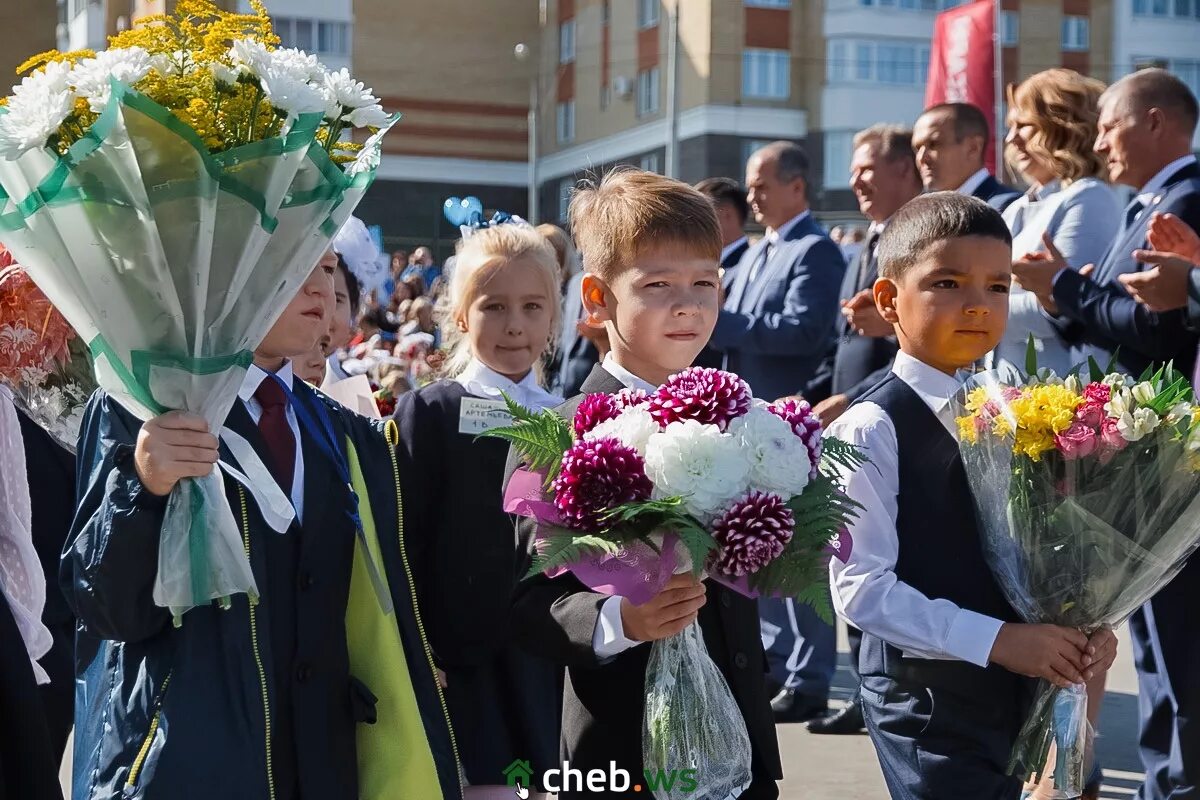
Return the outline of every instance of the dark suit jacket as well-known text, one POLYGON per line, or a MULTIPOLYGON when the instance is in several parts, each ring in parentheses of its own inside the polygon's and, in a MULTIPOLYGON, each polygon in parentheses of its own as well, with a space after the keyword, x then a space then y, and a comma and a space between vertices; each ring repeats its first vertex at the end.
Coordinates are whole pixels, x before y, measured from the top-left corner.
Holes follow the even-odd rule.
MULTIPOLYGON (((555 579, 539 576, 520 583, 515 594, 511 630, 518 645, 567 667, 567 679, 563 701, 562 754, 574 770, 607 769, 611 760, 637 777, 642 775, 642 734, 645 672, 651 647, 641 644, 601 663, 593 650, 593 636, 601 608, 608 596, 590 591, 570 573, 555 579)), ((710 656, 724 676, 745 719, 752 743, 754 783, 742 797, 757 800, 777 797, 776 781, 782 777, 777 740, 765 682, 766 662, 759 631, 757 602, 707 581, 707 601, 698 618, 710 656)), ((625 387, 613 376, 598 365, 583 385, 584 393, 614 393, 625 387)), ((523 518, 518 525, 524 554, 533 553, 535 525, 523 518)), ((583 398, 581 394, 559 408, 560 414, 571 417, 583 398)), ((560 793, 562 799, 617 797, 613 795, 560 793)), ((510 453, 508 472, 516 468, 516 460, 510 453)))
POLYGON ((747 379, 757 396, 771 400, 793 393, 811 380, 833 340, 833 323, 838 311, 837 297, 845 269, 844 256, 810 215, 793 227, 760 269, 753 284, 749 280, 753 266, 768 243, 765 238, 749 248, 739 264, 709 345, 727 354, 728 369, 747 379))
POLYGON ((1009 205, 1021 196, 1020 192, 999 182, 994 176, 989 175, 974 192, 973 196, 982 200, 999 212, 1003 212, 1009 205))
POLYGON ((40 688, 53 751, 61 759, 73 721, 74 695, 74 656, 75 618, 57 581, 59 558, 69 537, 75 510, 75 456, 23 413, 18 412, 31 499, 33 543, 40 559, 46 580, 46 599, 42 620, 53 636, 53 648, 40 659, 40 663, 50 676, 52 682, 40 688))
POLYGON ((1147 228, 1154 213, 1172 213, 1200 232, 1200 165, 1191 164, 1178 171, 1133 224, 1118 236, 1091 277, 1085 277, 1073 270, 1063 270, 1054 280, 1053 297, 1060 311, 1060 329, 1081 360, 1086 358, 1087 346, 1117 355, 1119 367, 1136 378, 1152 363, 1164 364, 1171 359, 1180 371, 1190 377, 1196 358, 1197 337, 1189 328, 1188 311, 1184 309, 1157 314, 1134 301, 1116 277, 1121 274, 1140 271, 1146 267, 1132 257, 1132 251, 1147 247, 1147 228))
MULTIPOLYGON (((720 266, 723 271, 721 280, 724 291, 727 293, 737 273, 736 267, 750 247, 749 240, 743 242, 733 250, 721 261, 720 266)), ((724 354, 707 345, 694 360, 694 366, 706 367, 720 369, 724 364, 724 354)), ((569 397, 579 392, 577 387, 576 390, 562 395, 569 397)))
MULTIPOLYGON (((814 404, 833 395, 846 394, 852 403, 889 375, 898 346, 893 337, 865 337, 858 334, 840 313, 836 316, 834 325, 836 340, 814 378, 803 391, 806 400, 814 404)), ((863 281, 858 281, 859 263, 848 264, 838 299, 847 301, 864 288, 873 285, 878 275, 878 264, 875 254, 864 247, 859 259, 868 259, 863 281)))

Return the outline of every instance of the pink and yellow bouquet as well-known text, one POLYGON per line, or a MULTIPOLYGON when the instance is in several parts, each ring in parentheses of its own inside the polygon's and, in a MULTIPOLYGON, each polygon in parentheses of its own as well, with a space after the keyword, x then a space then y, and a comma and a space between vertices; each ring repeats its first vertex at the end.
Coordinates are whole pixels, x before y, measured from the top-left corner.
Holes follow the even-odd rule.
MULTIPOLYGON (((1075 373, 1063 378, 1037 368, 1031 355, 1028 375, 988 373, 975 376, 956 404, 960 451, 972 492, 987 561, 1010 605, 1024 621, 1074 627, 1086 633, 1119 625, 1177 574, 1200 541, 1200 416, 1188 380, 1170 367, 1148 371, 1138 380, 1103 370, 1092 360, 1086 379, 1075 373)), ((1044 682, 1010 758, 1010 770, 1024 777, 1041 771, 1054 745, 1053 777, 1056 796, 1071 797, 1081 793, 1091 736, 1086 716, 1086 693, 1083 686, 1060 690, 1044 682)))

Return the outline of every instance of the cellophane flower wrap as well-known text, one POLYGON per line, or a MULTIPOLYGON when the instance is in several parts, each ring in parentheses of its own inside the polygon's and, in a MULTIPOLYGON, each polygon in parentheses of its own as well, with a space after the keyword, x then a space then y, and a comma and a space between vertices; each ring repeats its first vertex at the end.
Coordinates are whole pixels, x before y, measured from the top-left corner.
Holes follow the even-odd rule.
MULTIPOLYGON (((973 495, 987 561, 1010 605, 1025 622, 1067 626, 1089 634, 1119 625, 1177 574, 1200 540, 1200 417, 1188 380, 1169 368, 1146 373, 1140 380, 1102 371, 1093 360, 1085 373, 1060 378, 1047 371, 1038 372, 1031 354, 1026 374, 989 372, 973 377, 957 402, 957 419, 961 454, 973 495)), ((1085 686, 1058 689, 1044 680, 1010 758, 1009 772, 1025 777, 1042 772, 1053 746, 1053 783, 1057 797, 1079 797, 1093 737, 1087 719, 1085 686)))
MULTIPOLYGON (((557 577, 569 571, 589 589, 643 604, 655 596, 675 573, 704 574, 748 596, 792 596, 810 604, 831 621, 826 568, 831 553, 846 557, 851 543, 846 528, 858 508, 837 483, 837 465, 852 469, 862 464, 862 456, 847 443, 823 437, 819 422, 806 402, 769 405, 753 398, 749 386, 737 375, 713 369, 693 368, 672 376, 652 394, 634 390, 585 396, 570 421, 549 410, 534 414, 509 401, 515 425, 487 433, 509 441, 526 465, 509 480, 505 509, 538 521, 538 551, 529 574, 557 577)), ((699 625, 694 622, 680 634, 652 643, 646 675, 642 757, 646 770, 694 769, 700 786, 686 792, 679 787, 653 789, 658 799, 722 800, 740 795, 750 783, 751 745, 741 714, 720 671, 709 657, 699 625)))
POLYGON ((13 260, 9 252, 0 244, 0 382, 9 387, 17 406, 65 447, 74 452, 87 401, 96 386, 89 351, 70 325, 23 269, 13 260))
MULTIPOLYGON (((229 14, 207 0, 180 0, 173 14, 150 17, 111 39, 109 51, 41 54, 21 68, 33 71, 0 106, 0 237, 84 340, 94 355, 99 386, 143 420, 173 409, 199 414, 217 434, 235 399, 252 354, 366 191, 378 165, 380 137, 395 122, 345 70, 329 73, 312 55, 279 48, 263 5, 253 0, 251 14, 229 14)), ((170 496, 162 530, 154 601, 179 617, 189 608, 257 590, 218 468, 208 478, 181 481, 170 496)))

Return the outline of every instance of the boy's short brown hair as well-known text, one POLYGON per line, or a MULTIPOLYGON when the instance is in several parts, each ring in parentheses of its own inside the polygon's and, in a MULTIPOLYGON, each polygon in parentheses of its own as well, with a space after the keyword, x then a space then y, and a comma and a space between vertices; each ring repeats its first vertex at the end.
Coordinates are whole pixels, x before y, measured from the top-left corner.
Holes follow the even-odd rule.
POLYGON ((687 184, 650 172, 632 169, 617 169, 610 172, 598 183, 589 181, 576 188, 570 202, 569 217, 571 228, 586 271, 607 279, 628 266, 644 249, 666 245, 676 246, 699 258, 719 260, 722 247, 722 237, 714 208, 709 198, 687 184))
POLYGON ((971 236, 978 236, 997 239, 1011 246, 1012 236, 1001 214, 979 199, 947 191, 921 195, 908 202, 890 220, 878 244, 877 255, 880 277, 897 280, 917 263, 928 248, 942 241, 971 236))

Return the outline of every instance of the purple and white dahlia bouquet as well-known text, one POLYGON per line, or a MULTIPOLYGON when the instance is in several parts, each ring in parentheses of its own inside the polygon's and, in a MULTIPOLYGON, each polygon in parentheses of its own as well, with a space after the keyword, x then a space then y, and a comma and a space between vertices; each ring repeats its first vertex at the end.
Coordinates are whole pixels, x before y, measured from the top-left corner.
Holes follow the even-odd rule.
MULTIPOLYGON (((822 427, 807 402, 794 401, 770 404, 754 399, 746 382, 730 372, 694 367, 672 376, 653 393, 630 391, 586 396, 570 421, 549 410, 535 414, 509 402, 514 425, 487 433, 509 441, 525 463, 511 478, 505 495, 505 510, 538 521, 537 550, 529 575, 557 577, 569 571, 588 589, 642 604, 654 597, 674 574, 688 572, 713 579, 749 597, 787 595, 808 603, 830 620, 826 570, 829 556, 845 558, 851 545, 846 527, 858 505, 841 491, 837 467, 852 469, 864 463, 861 454, 846 442, 822 437, 822 427)), ((708 655, 697 623, 679 634, 654 643, 647 671, 643 753, 646 769, 688 767, 704 778, 704 786, 688 792, 687 798, 736 798, 749 782, 750 742, 727 686, 708 655)), ((675 797, 671 790, 654 790, 659 800, 675 797)))

